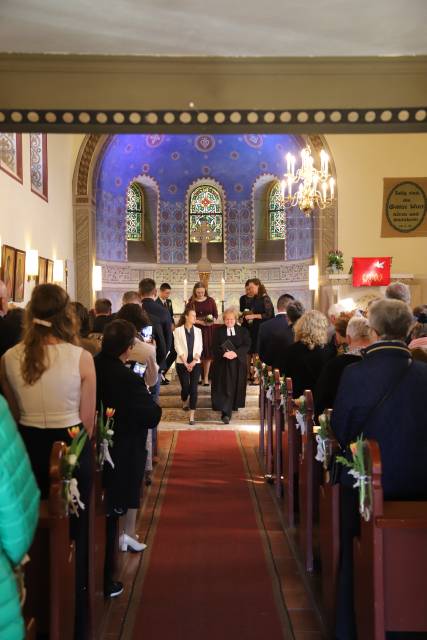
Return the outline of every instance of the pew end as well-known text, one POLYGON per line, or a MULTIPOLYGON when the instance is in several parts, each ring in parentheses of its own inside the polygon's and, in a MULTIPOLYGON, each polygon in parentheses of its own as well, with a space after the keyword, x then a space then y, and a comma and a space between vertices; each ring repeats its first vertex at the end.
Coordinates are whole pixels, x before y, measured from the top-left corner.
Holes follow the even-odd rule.
POLYGON ((379 445, 373 441, 367 441, 364 448, 366 463, 372 467, 372 513, 369 521, 361 520, 360 535, 354 539, 354 578, 355 608, 359 637, 369 640, 383 640, 386 632, 427 632, 427 609, 424 598, 427 570, 427 502, 403 501, 384 501, 381 483, 381 459, 379 445))

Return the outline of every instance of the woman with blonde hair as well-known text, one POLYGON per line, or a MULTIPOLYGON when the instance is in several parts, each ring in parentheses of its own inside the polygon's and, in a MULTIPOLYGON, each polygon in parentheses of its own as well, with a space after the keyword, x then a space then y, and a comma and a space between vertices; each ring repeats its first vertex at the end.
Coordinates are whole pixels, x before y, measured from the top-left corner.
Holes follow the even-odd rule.
MULTIPOLYGON (((76 318, 67 292, 55 284, 42 284, 34 289, 26 311, 23 341, 7 351, 1 361, 1 380, 3 392, 20 429, 42 497, 47 498, 49 491, 49 464, 52 445, 56 440, 71 444, 70 427, 79 426, 91 436, 95 418, 96 388, 95 366, 91 354, 80 346, 77 333, 76 318)), ((71 533, 76 542, 76 637, 84 637, 84 632, 87 591, 88 514, 91 480, 90 446, 88 440, 79 459, 76 475, 82 501, 86 506, 86 510, 81 510, 78 518, 71 516, 71 533)))
POLYGON ((217 307, 214 299, 209 296, 207 288, 204 283, 199 281, 195 283, 191 297, 188 302, 187 307, 195 310, 196 314, 196 327, 201 328, 203 343, 203 356, 202 360, 203 376, 203 382, 204 386, 209 386, 209 372, 213 357, 212 348, 213 338, 215 329, 213 324, 218 317, 217 307))
POLYGON ((281 373, 292 378, 294 396, 298 397, 307 389, 313 390, 322 369, 327 360, 332 356, 326 347, 327 341, 328 320, 324 314, 315 310, 304 313, 294 326, 295 334, 295 343, 289 346, 285 352, 281 368, 281 373))

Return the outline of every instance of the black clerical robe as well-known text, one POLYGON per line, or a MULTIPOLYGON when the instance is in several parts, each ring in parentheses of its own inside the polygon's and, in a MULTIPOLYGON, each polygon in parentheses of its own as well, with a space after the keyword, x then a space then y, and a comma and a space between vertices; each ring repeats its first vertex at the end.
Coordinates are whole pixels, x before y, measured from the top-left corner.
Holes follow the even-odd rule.
POLYGON ((251 342, 249 333, 244 327, 234 326, 235 336, 227 336, 227 328, 224 324, 215 331, 213 345, 213 354, 211 396, 213 409, 231 417, 232 411, 245 406, 247 378, 247 356, 251 342), (228 340, 233 343, 238 358, 231 360, 223 357, 224 349, 221 345, 228 340))

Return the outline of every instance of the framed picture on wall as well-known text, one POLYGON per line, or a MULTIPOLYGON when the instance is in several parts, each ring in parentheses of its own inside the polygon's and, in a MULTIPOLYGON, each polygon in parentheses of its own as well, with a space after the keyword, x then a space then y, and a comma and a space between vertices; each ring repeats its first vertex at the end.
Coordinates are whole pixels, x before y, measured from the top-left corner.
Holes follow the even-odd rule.
POLYGON ((2 260, 1 277, 6 286, 8 299, 9 301, 13 300, 14 291, 15 273, 16 253, 16 249, 7 245, 3 245, 2 252, 2 260))
POLYGON ((49 283, 53 283, 53 269, 54 263, 52 260, 48 259, 47 262, 47 271, 46 282, 49 283))
POLYGON ((39 256, 39 267, 38 280, 38 284, 44 284, 48 281, 46 280, 47 276, 47 259, 39 256))
POLYGON ((25 251, 16 250, 16 263, 15 267, 14 290, 14 302, 23 302, 24 298, 25 282, 25 263, 26 255, 25 251))

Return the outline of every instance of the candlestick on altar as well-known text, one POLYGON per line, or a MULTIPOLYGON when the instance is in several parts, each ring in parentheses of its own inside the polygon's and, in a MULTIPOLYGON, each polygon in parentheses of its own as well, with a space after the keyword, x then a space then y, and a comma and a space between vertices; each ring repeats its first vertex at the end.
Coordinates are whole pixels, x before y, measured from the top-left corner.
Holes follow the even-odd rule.
POLYGON ((186 304, 187 300, 187 286, 188 282, 186 278, 185 278, 183 282, 183 292, 184 304, 186 304))
POLYGON ((222 313, 224 313, 225 301, 225 280, 222 276, 221 281, 221 299, 222 313))

